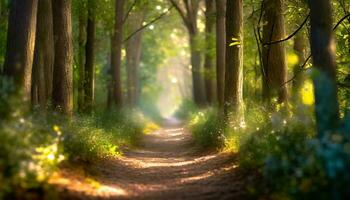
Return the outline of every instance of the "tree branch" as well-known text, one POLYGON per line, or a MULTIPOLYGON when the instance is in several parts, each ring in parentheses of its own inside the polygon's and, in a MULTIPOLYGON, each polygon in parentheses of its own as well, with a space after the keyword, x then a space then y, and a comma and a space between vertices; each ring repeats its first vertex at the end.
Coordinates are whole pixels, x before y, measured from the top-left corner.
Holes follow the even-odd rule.
POLYGON ((302 66, 300 66, 299 70, 295 73, 291 79, 281 85, 281 87, 282 87, 287 84, 293 81, 294 81, 295 78, 303 71, 304 71, 305 67, 309 61, 312 57, 312 55, 309 55, 307 59, 305 61, 302 66))
POLYGON ((290 35, 287 38, 275 41, 268 42, 263 44, 265 46, 271 45, 284 42, 294 37, 304 26, 307 22, 310 17, 310 14, 308 14, 308 15, 304 20, 300 26, 290 35))
POLYGON ((130 14, 132 10, 135 6, 137 2, 137 0, 134 0, 133 4, 130 6, 128 10, 123 19, 123 25, 125 23, 130 14))
POLYGON ((188 15, 187 17, 185 11, 181 8, 179 4, 174 1, 176 0, 170 0, 171 4, 173 5, 180 15, 186 26, 189 26, 190 22, 189 23, 188 15))
POLYGON ((350 14, 348 14, 346 15, 338 21, 336 25, 334 26, 333 30, 336 30, 341 23, 345 20, 350 17, 350 14))
POLYGON ((146 28, 152 24, 156 22, 161 19, 171 11, 174 7, 175 6, 171 6, 168 10, 152 20, 148 23, 142 26, 132 33, 124 40, 123 41, 124 44, 126 42, 139 32, 146 28))

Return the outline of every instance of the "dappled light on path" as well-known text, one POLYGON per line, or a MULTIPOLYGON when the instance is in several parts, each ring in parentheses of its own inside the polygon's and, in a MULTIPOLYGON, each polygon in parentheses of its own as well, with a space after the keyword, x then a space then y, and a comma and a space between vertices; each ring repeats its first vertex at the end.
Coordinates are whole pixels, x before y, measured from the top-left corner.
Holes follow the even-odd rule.
POLYGON ((196 149, 191 136, 184 127, 171 127, 159 130, 144 136, 137 149, 127 150, 123 156, 119 158, 102 161, 92 170, 94 172, 92 178, 96 183, 97 187, 93 187, 91 181, 83 181, 78 184, 72 180, 79 179, 69 174, 62 175, 72 179, 64 184, 60 184, 65 192, 60 194, 62 198, 70 199, 72 196, 77 197, 94 199, 94 197, 102 198, 106 197, 120 199, 194 199, 215 199, 219 198, 234 199, 239 199, 245 195, 245 191, 250 179, 246 178, 253 175, 240 170, 236 164, 235 157, 227 153, 218 153, 214 152, 204 153, 200 153, 196 149))

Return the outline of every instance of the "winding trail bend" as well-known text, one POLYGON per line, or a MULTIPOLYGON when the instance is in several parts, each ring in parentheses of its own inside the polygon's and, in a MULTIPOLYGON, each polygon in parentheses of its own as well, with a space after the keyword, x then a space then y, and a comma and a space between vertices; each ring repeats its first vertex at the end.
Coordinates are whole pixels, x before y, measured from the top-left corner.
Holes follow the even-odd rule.
POLYGON ((127 150, 123 156, 116 159, 103 161, 94 167, 94 175, 92 180, 71 171, 63 171, 61 176, 55 184, 59 189, 60 199, 168 199, 247 199, 246 189, 250 185, 254 178, 252 174, 239 169, 236 164, 235 157, 226 153, 200 153, 194 148, 193 141, 189 132, 181 126, 172 124, 164 128, 153 133, 143 136, 140 145, 137 149, 127 150))

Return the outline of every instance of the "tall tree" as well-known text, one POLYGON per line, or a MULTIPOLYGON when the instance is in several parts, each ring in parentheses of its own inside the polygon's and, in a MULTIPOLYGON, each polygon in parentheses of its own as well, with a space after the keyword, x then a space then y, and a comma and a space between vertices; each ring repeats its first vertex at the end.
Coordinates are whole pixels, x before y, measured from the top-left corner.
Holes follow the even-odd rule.
POLYGON ((287 86, 286 88, 287 75, 286 52, 285 47, 283 43, 268 44, 271 42, 280 40, 285 37, 284 10, 284 0, 264 0, 263 6, 264 16, 263 39, 264 46, 262 52, 263 68, 264 72, 263 81, 263 97, 266 101, 270 101, 273 96, 278 96, 278 102, 281 103, 287 100, 287 86))
POLYGON ((111 99, 109 103, 108 103, 110 107, 113 104, 117 106, 117 107, 121 107, 123 102, 122 97, 121 74, 122 45, 123 29, 124 6, 125 0, 116 0, 115 3, 115 22, 113 34, 111 44, 111 71, 112 77, 110 89, 111 93, 111 99))
POLYGON ((225 81, 225 114, 230 120, 231 116, 233 120, 238 120, 242 119, 243 112, 243 45, 243 0, 237 0, 233 1, 227 0, 226 23, 226 41, 232 41, 226 43, 226 58, 225 81))
POLYGON ((213 80, 212 76, 215 72, 214 68, 213 70, 214 64, 214 56, 212 52, 212 50, 216 47, 213 47, 214 43, 214 41, 213 43, 214 38, 215 10, 215 0, 206 0, 205 3, 206 8, 205 15, 205 36, 206 46, 204 63, 205 75, 205 88, 206 98, 208 103, 211 104, 214 102, 215 98, 215 89, 213 80))
POLYGON ((37 23, 35 47, 33 68, 32 91, 32 105, 40 105, 41 109, 45 109, 47 105, 49 99, 51 98, 52 92, 53 67, 54 61, 54 47, 53 30, 53 26, 52 5, 51 0, 39 0, 38 4, 37 23))
POLYGON ((95 15, 96 9, 95 11, 96 4, 95 0, 88 0, 88 9, 87 28, 86 32, 87 34, 87 38, 85 48, 85 58, 86 58, 84 70, 85 71, 84 76, 84 103, 85 111, 89 112, 92 109, 94 101, 94 93, 95 71, 94 63, 95 59, 95 45, 96 19, 95 15))
POLYGON ((24 91, 24 100, 30 100, 31 84, 32 72, 32 68, 34 53, 34 49, 36 30, 37 7, 38 1, 36 0, 29 1, 25 0, 13 0, 11 3, 9 18, 7 46, 3 75, 9 79, 12 80, 15 85, 17 91, 24 91))
POLYGON ((217 96, 219 108, 219 110, 223 110, 224 104, 224 93, 225 73, 225 69, 226 41, 226 31, 225 27, 226 9, 226 0, 216 0, 216 69, 217 91, 217 96))
POLYGON ((201 52, 198 47, 198 35, 199 33, 197 21, 198 16, 199 0, 185 0, 181 1, 171 0, 172 5, 174 6, 179 13, 188 31, 189 35, 189 39, 191 54, 192 77, 193 81, 193 94, 194 100, 197 105, 203 105, 206 103, 203 77, 201 73, 201 52))
POLYGON ((317 69, 317 73, 314 77, 316 118, 318 131, 320 137, 324 136, 328 132, 330 132, 336 128, 337 128, 339 121, 339 108, 337 96, 336 77, 335 47, 332 28, 332 9, 330 0, 309 0, 308 2, 311 14, 311 49, 314 67, 317 69))
POLYGON ((301 68, 301 67, 304 63, 306 59, 306 51, 307 45, 306 38, 306 34, 302 31, 295 36, 294 41, 294 45, 293 47, 294 51, 298 58, 298 62, 296 64, 293 68, 294 76, 293 85, 292 90, 293 88, 293 98, 298 101, 300 97, 300 90, 304 82, 305 78, 305 76, 301 68))
POLYGON ((77 82, 78 88, 78 99, 77 103, 79 112, 83 112, 84 110, 84 103, 85 93, 84 89, 85 73, 85 53, 86 33, 86 27, 87 17, 86 6, 85 1, 79 1, 79 15, 78 22, 79 26, 78 39, 78 84, 77 82))
POLYGON ((52 101, 54 108, 66 114, 71 114, 73 110, 73 85, 72 66, 73 56, 72 33, 71 10, 71 0, 52 0, 53 16, 54 43, 55 49, 54 63, 53 90, 52 101))
MULTIPOLYGON (((143 31, 140 31, 137 33, 127 41, 126 47, 126 51, 127 85, 127 98, 128 104, 132 107, 136 106, 138 102, 139 94, 139 67, 141 59, 142 39, 143 31)), ((136 13, 129 16, 128 28, 133 32, 141 28, 144 20, 144 13, 136 13)))

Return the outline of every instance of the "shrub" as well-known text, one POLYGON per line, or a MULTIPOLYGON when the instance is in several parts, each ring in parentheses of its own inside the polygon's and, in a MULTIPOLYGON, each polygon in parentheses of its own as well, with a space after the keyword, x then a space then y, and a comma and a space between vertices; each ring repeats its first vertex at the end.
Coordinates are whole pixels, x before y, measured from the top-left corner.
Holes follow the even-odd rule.
POLYGON ((0 199, 5 198, 15 198, 11 195, 23 195, 15 192, 17 190, 25 190, 42 188, 59 163, 64 159, 60 145, 60 133, 56 128, 56 130, 43 118, 35 116, 25 117, 18 117, 14 116, 10 121, 3 122, 0 126, 1 143, 0 148, 0 199))
POLYGON ((191 116, 197 112, 198 112, 198 108, 192 100, 185 100, 187 99, 183 100, 179 107, 175 113, 174 116, 182 120, 188 120, 191 116))
POLYGON ((223 144, 223 124, 218 117, 217 111, 213 109, 208 109, 210 110, 200 111, 192 115, 189 123, 189 127, 194 137, 195 141, 199 147, 204 148, 214 148, 221 147, 223 144))
POLYGON ((135 114, 124 112, 108 112, 104 113, 96 113, 91 116, 77 116, 70 124, 63 127, 65 131, 63 144, 65 152, 68 154, 71 160, 78 160, 92 162, 97 159, 120 155, 121 153, 120 147, 123 145, 132 145, 137 142, 138 138, 142 133, 143 124, 141 124, 142 120, 137 114, 135 114))
POLYGON ((251 167, 257 169, 262 172, 264 179, 264 186, 260 192, 265 192, 276 198, 288 197, 290 199, 345 199, 349 198, 350 172, 348 168, 350 164, 349 122, 345 123, 341 128, 321 138, 316 137, 315 132, 314 125, 306 124, 295 115, 287 120, 288 122, 279 128, 273 125, 273 120, 269 121, 260 129, 254 132, 250 133, 248 139, 242 142, 239 153, 240 157, 240 163, 242 167, 251 167))
POLYGON ((44 116, 41 114, 35 114, 26 116, 17 111, 13 110, 12 117, 0 124, 1 143, 0 148, 0 198, 12 199, 15 198, 20 199, 23 197, 17 195, 25 195, 28 190, 41 190, 47 188, 47 181, 62 161, 66 159, 84 161, 92 163, 98 159, 120 155, 120 147, 123 145, 132 145, 142 133, 143 124, 144 118, 138 113, 116 112, 96 113, 91 116, 75 116, 71 119, 67 119, 59 114, 55 113, 44 116))

